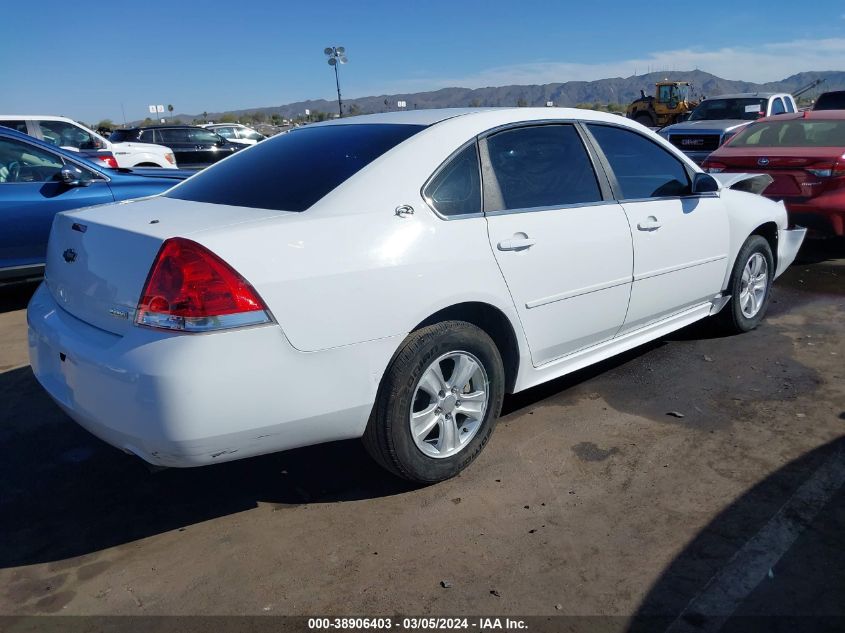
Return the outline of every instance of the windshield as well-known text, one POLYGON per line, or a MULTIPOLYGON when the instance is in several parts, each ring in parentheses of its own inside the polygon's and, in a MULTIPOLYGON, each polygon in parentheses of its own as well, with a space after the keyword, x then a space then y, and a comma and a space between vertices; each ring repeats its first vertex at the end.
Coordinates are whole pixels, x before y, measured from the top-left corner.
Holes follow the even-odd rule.
POLYGON ((194 176, 169 192, 167 197, 208 203, 266 209, 293 211, 305 210, 375 159, 425 127, 418 125, 380 124, 351 124, 308 127, 282 134, 244 150, 194 176))
POLYGON ((755 120, 766 112, 767 98, 734 98, 730 99, 709 99, 702 102, 692 113, 689 118, 690 121, 701 120, 755 120))
POLYGON ((109 137, 109 141, 113 143, 131 142, 133 138, 137 137, 137 131, 129 130, 115 130, 109 137))
POLYGON ((769 121, 756 123, 751 125, 734 137, 729 146, 730 148, 743 147, 841 147, 845 148, 845 120, 812 120, 799 119, 787 121, 769 121))

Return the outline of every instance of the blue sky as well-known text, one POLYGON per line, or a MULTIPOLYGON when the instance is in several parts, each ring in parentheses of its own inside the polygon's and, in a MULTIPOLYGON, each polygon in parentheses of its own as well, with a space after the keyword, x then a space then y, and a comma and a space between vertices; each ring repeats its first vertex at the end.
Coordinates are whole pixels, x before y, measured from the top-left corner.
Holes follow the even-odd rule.
POLYGON ((840 0, 815 0, 804 9, 793 1, 680 3, 664 15, 644 9, 648 3, 513 0, 393 1, 272 2, 268 1, 180 3, 176 0, 153 0, 147 3, 43 0, 35 4, 8 2, 0 14, 0 113, 59 114, 87 121, 122 119, 121 103, 128 121, 145 117, 148 103, 173 103, 177 112, 189 113, 278 105, 308 98, 334 98, 334 77, 321 51, 327 45, 345 45, 351 62, 341 68, 341 88, 348 97, 428 89, 594 79, 660 70, 700 68, 727 78, 760 81, 779 79, 802 70, 845 70, 845 4, 840 0))

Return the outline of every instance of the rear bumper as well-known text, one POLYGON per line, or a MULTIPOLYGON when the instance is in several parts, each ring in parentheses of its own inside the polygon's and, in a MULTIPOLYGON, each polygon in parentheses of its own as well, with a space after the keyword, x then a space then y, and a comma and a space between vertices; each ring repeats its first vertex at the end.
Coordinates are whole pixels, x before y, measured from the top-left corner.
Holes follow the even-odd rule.
POLYGON ((797 227, 792 229, 782 229, 778 231, 778 241, 777 264, 775 278, 779 277, 794 261, 806 235, 807 229, 801 227, 797 227))
POLYGON ((819 232, 841 236, 845 235, 845 195, 841 195, 833 200, 825 200, 826 196, 820 196, 809 201, 796 202, 785 199, 785 203, 791 222, 804 226, 819 232))
POLYGON ((156 465, 182 467, 209 464, 324 442, 362 436, 381 376, 399 340, 387 339, 305 354, 292 348, 279 327, 273 325, 200 335, 173 334, 134 326, 126 336, 115 335, 82 322, 60 308, 43 283, 31 300, 28 311, 30 361, 37 380, 71 418, 104 441, 156 465))

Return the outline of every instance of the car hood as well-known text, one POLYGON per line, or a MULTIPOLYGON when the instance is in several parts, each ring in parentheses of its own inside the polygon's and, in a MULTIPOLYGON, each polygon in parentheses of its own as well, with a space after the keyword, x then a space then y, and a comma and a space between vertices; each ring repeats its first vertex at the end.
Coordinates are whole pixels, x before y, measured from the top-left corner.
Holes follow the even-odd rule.
POLYGON ((122 168, 115 170, 121 176, 137 177, 161 179, 183 180, 197 173, 195 170, 173 169, 162 168, 158 167, 146 168, 134 167, 136 168, 122 168))
POLYGON ((721 133, 745 126, 753 122, 740 119, 738 120, 711 120, 687 121, 675 124, 665 127, 660 130, 660 134, 681 133, 721 133))

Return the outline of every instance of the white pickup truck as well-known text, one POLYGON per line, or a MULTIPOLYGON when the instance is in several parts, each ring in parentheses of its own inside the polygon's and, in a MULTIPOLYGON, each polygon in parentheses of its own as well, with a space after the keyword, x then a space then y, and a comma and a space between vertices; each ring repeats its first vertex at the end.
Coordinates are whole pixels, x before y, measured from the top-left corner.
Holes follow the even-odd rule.
POLYGON ((111 151, 119 167, 127 168, 140 167, 158 167, 175 169, 177 166, 174 154, 170 148, 160 145, 141 143, 113 143, 91 130, 69 118, 56 116, 20 115, 0 115, 0 125, 14 129, 63 148, 76 151, 107 150, 111 151))

